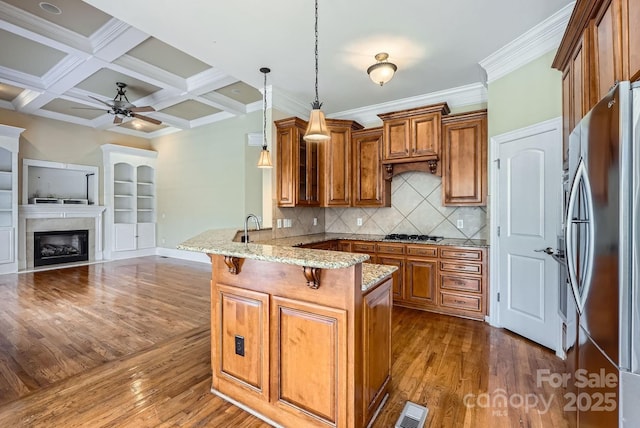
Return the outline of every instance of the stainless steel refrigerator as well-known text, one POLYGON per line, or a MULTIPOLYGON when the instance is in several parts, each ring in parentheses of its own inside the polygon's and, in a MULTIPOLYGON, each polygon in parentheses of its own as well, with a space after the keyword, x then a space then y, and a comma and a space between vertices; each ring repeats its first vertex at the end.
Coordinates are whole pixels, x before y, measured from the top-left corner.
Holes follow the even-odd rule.
POLYGON ((640 85, 621 81, 583 118, 570 135, 569 144, 569 181, 571 189, 566 209, 565 228, 565 250, 568 274, 578 312, 576 371, 570 373, 567 411, 575 410, 577 426, 582 427, 640 427, 640 299, 638 282, 640 241, 640 96, 640 85))

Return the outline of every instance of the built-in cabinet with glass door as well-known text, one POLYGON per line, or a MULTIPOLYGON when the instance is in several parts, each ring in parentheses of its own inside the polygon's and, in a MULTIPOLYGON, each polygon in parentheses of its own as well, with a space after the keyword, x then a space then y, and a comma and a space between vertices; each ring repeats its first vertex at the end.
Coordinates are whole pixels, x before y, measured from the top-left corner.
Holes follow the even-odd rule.
POLYGON ((156 244, 156 202, 155 175, 157 152, 120 146, 111 144, 101 146, 104 156, 105 190, 105 205, 107 205, 105 227, 105 256, 110 259, 140 256, 154 253, 156 244))
POLYGON ((4 273, 17 272, 18 268, 17 263, 17 238, 16 229, 18 220, 17 216, 17 195, 18 189, 17 182, 17 160, 19 144, 19 136, 25 129, 4 125, 0 125, 0 273, 4 273))

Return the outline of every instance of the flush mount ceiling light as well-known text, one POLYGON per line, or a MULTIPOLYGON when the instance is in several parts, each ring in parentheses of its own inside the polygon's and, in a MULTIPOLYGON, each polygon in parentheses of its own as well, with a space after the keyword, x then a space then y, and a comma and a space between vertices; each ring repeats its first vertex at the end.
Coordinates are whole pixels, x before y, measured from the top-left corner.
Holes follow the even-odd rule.
POLYGON ((260 68, 260 72, 264 74, 263 111, 263 144, 262 149, 259 160, 257 166, 259 168, 272 168, 272 163, 270 153, 267 147, 266 119, 267 113, 267 75, 271 70, 266 67, 260 68))
POLYGON ((322 103, 319 102, 318 91, 318 0, 316 0, 315 3, 315 100, 312 104, 312 109, 306 131, 303 137, 305 141, 314 142, 319 142, 329 140, 330 136, 327 127, 324 114, 321 110, 322 103))
POLYGON ((40 2, 39 5, 40 8, 45 11, 56 15, 61 15, 62 11, 59 7, 53 4, 46 2, 40 2))
POLYGON ((377 63, 370 66, 367 70, 367 72, 373 82, 382 86, 386 83, 390 81, 393 77, 397 69, 396 65, 387 61, 388 57, 388 53, 378 53, 375 57, 377 63))

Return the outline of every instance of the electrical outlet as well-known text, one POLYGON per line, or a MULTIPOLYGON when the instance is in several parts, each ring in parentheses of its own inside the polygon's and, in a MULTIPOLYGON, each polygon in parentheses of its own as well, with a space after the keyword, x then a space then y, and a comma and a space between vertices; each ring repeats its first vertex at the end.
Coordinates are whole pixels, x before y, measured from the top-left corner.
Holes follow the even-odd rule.
POLYGON ((276 222, 277 228, 282 228, 282 219, 278 218, 276 222))
POLYGON ((362 226, 363 222, 362 223, 362 218, 357 218, 356 221, 357 226, 362 226))
POLYGON ((313 218, 313 226, 317 226, 318 224, 318 220, 317 218, 313 218))
POLYGON ((244 341, 244 337, 243 336, 235 335, 235 354, 244 357, 245 353, 244 341))
POLYGON ((457 220, 457 225, 456 223, 457 228, 462 229, 464 228, 464 223, 462 219, 458 219, 460 220, 457 220))

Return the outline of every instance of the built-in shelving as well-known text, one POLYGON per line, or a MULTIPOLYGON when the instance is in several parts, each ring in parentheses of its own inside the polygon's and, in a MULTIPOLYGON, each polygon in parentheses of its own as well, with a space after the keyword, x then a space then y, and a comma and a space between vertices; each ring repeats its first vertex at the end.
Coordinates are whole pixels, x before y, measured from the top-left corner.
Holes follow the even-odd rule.
POLYGON ((19 138, 24 129, 0 124, 0 273, 17 272, 18 268, 17 258, 18 248, 18 241, 16 237, 18 218, 18 160, 19 138))
POLYGON ((140 255, 138 250, 155 248, 156 199, 155 192, 155 167, 157 152, 108 144, 102 146, 104 157, 105 183, 105 200, 109 207, 107 211, 107 217, 106 256, 112 258, 119 258, 124 254, 133 256, 140 255))

